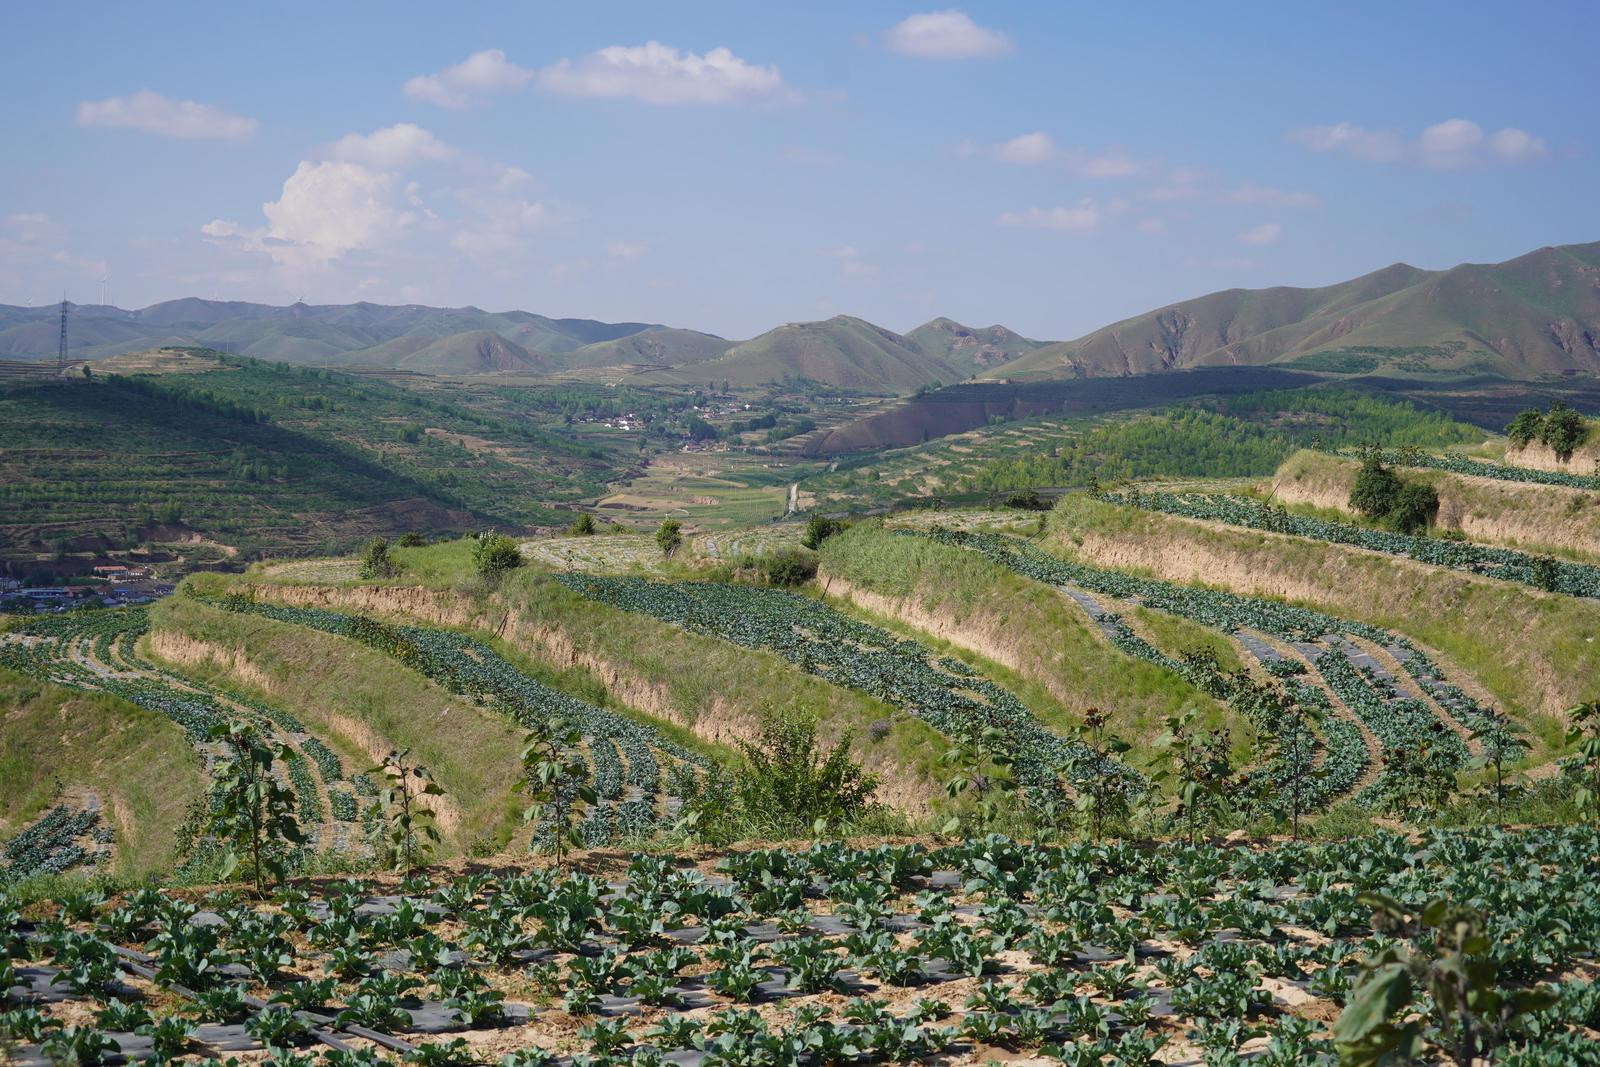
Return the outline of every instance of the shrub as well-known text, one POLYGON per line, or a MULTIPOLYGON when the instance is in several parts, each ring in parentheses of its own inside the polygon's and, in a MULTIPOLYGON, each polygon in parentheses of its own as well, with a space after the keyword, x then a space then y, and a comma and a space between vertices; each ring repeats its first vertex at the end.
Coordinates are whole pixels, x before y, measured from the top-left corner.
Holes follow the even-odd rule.
POLYGON ((1403 484, 1398 476, 1389 468, 1384 466, 1379 456, 1370 453, 1364 460, 1356 479, 1348 502, 1355 510, 1369 517, 1382 517, 1394 510, 1403 484))
POLYGON ((581 512, 568 528, 568 534, 575 536, 593 536, 596 532, 596 526, 592 516, 586 512, 581 512))
POLYGON ((1537 408, 1530 408, 1522 411, 1508 424, 1505 431, 1512 444, 1519 449, 1526 447, 1532 441, 1541 436, 1543 413, 1537 408))
POLYGON ((394 546, 399 547, 419 547, 425 545, 426 541, 421 533, 414 531, 407 531, 396 538, 394 542, 394 546))
POLYGON ((1413 533, 1429 525, 1438 511, 1440 502, 1433 486, 1417 483, 1408 483, 1403 485, 1392 508, 1385 517, 1385 522, 1404 533, 1413 533))
POLYGON ((1587 434, 1587 429, 1581 416, 1575 411, 1565 406, 1559 399, 1552 403, 1548 413, 1543 420, 1539 432, 1539 439, 1563 460, 1569 458, 1574 450, 1582 443, 1587 434))
POLYGON ((775 712, 764 719, 757 743, 739 743, 746 762, 737 775, 735 790, 746 817, 781 830, 810 830, 816 823, 840 823, 864 812, 879 782, 850 758, 848 734, 827 752, 818 740, 816 719, 796 711, 775 712))
POLYGON ((389 553, 389 542, 382 538, 374 538, 366 547, 363 553, 358 573, 361 579, 378 579, 394 577, 399 571, 399 567, 393 560, 389 553))
POLYGON ((763 580, 772 585, 790 587, 802 585, 816 576, 819 561, 813 556, 791 549, 760 557, 759 567, 763 580))
POLYGON ((846 529, 847 524, 841 521, 820 516, 813 516, 808 522, 801 540, 802 546, 814 550, 818 549, 822 542, 846 529))
POLYGON ((507 571, 521 566, 524 562, 515 542, 510 537, 491 531, 476 535, 472 551, 474 564, 480 577, 487 579, 497 579, 507 571))
POLYGON ((672 518, 665 518, 661 523, 656 533, 656 541, 665 556, 670 558, 682 544, 681 522, 672 518))

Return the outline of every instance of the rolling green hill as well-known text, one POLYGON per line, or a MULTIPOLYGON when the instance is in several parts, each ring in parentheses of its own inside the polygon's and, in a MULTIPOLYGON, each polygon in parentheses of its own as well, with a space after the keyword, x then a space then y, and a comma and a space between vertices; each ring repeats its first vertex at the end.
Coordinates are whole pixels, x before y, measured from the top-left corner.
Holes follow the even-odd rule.
POLYGON ((986 373, 985 377, 1024 378, 1141 374, 1205 365, 1284 363, 1307 369, 1351 373, 1382 372, 1481 371, 1522 379, 1554 374, 1600 372, 1600 243, 1545 248, 1497 265, 1464 264, 1444 271, 1425 271, 1401 263, 1337 285, 1310 289, 1228 290, 1177 303, 1111 325, 1076 340, 1046 346, 986 373))
POLYGON ((553 369, 550 357, 537 354, 494 331, 485 329, 458 332, 433 340, 421 335, 408 335, 358 352, 345 354, 341 361, 425 373, 448 374, 514 371, 538 373, 553 369))
POLYGON ((726 381, 735 386, 759 385, 795 377, 841 387, 888 393, 906 393, 935 382, 952 382, 968 378, 971 372, 949 358, 924 351, 915 341, 857 318, 842 315, 823 321, 787 324, 732 347, 721 357, 696 364, 638 375, 635 379, 643 384, 696 384, 726 381))

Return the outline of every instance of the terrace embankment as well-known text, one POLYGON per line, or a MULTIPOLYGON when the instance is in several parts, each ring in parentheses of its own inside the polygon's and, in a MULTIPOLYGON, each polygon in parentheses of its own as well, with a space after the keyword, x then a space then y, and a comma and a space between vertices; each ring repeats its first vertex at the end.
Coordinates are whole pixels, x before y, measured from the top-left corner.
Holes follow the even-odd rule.
POLYGON ((1470 676, 1510 713, 1526 720, 1545 739, 1554 739, 1565 709, 1593 696, 1592 681, 1600 664, 1600 602, 1553 594, 1353 548, 1119 507, 1087 498, 1065 498, 1052 514, 1045 549, 1093 564, 1281 600, 1397 631, 1421 645, 1453 677, 1470 676))
POLYGON ((879 700, 808 675, 776 655, 692 633, 660 621, 584 599, 531 568, 513 575, 495 594, 399 585, 297 585, 274 582, 248 586, 260 601, 344 611, 494 634, 512 651, 555 673, 579 669, 604 687, 606 703, 622 713, 707 746, 723 748, 756 738, 763 716, 790 706, 816 715, 821 737, 831 742, 848 736, 854 756, 880 780, 878 800, 915 818, 927 815, 942 791, 939 757, 946 747, 931 728, 879 700))
POLYGON ((227 612, 188 598, 169 598, 152 610, 148 654, 182 669, 189 676, 249 693, 291 713, 358 772, 378 764, 390 750, 410 751, 409 760, 426 767, 445 790, 445 797, 423 799, 434 811, 448 852, 505 844, 516 827, 514 785, 519 776, 523 732, 502 715, 453 694, 388 657, 357 642, 257 616, 227 612))
MULTIPOLYGON (((1600 493, 1567 487, 1518 483, 1432 470, 1406 469, 1405 478, 1434 486, 1441 502, 1435 525, 1443 530, 1458 530, 1472 541, 1600 561, 1600 493)), ((1304 450, 1290 457, 1263 488, 1275 502, 1287 505, 1301 504, 1351 514, 1348 502, 1360 464, 1355 460, 1304 450)))
POLYGON ((174 721, 110 696, 67 689, 0 669, 0 836, 7 839, 71 791, 91 790, 103 803, 102 819, 115 835, 112 873, 129 878, 170 871, 176 864, 182 849, 180 828, 190 808, 205 792, 201 762, 174 721))
POLYGON ((1030 695, 1027 686, 1017 685, 1018 694, 1048 728, 1068 735, 1081 724, 1082 711, 1094 705, 1110 713, 1119 731, 1130 740, 1147 743, 1159 733, 1165 717, 1191 705, 1209 708, 1218 718, 1232 718, 1222 705, 1174 673, 1114 649, 1094 629, 1080 608, 1054 589, 1022 577, 975 554, 916 538, 862 526, 823 543, 820 579, 827 594, 841 596, 863 609, 890 618, 1007 668, 1043 692, 1030 695))

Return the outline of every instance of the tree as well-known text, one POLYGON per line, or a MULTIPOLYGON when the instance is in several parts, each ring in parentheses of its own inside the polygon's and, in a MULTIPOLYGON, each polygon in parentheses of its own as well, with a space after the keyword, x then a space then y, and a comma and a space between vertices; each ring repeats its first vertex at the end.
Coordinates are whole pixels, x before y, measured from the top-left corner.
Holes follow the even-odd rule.
POLYGON ((1501 988, 1495 954, 1481 914, 1437 899, 1412 916, 1395 901, 1376 893, 1363 893, 1357 900, 1374 908, 1373 926, 1389 943, 1377 955, 1363 962, 1361 974, 1332 1030, 1341 1066, 1370 1067, 1399 1062, 1418 1062, 1430 1037, 1460 1067, 1496 1061, 1495 1051, 1503 1046, 1516 1020, 1555 1004, 1557 997, 1551 989, 1538 987, 1514 989, 1501 988))
POLYGON ((1544 417, 1541 411, 1536 407, 1523 410, 1508 424, 1505 431, 1512 444, 1519 449, 1525 448, 1532 441, 1540 436, 1544 417))
POLYGON ((582 847, 581 829, 574 819, 578 799, 591 806, 597 803, 596 794, 587 783, 588 767, 579 749, 581 734, 577 727, 560 720, 538 720, 526 737, 520 757, 524 772, 515 789, 528 797, 531 803, 522 815, 525 823, 540 822, 544 831, 538 837, 548 842, 559 864, 563 859, 568 847, 582 847))
MULTIPOLYGON (((1445 805, 1457 787, 1454 769, 1445 757, 1442 749, 1426 739, 1414 744, 1391 746, 1384 749, 1382 779, 1385 812, 1399 818, 1409 818, 1420 812, 1437 810, 1445 805)), ((1437 721, 1432 728, 1441 735, 1447 728, 1437 721)))
POLYGON ((841 521, 820 516, 812 516, 808 521, 800 543, 808 549, 817 550, 825 540, 841 532, 846 528, 846 524, 841 521))
POLYGON ((817 557, 792 549, 787 549, 765 555, 760 560, 759 567, 765 580, 770 584, 787 587, 803 585, 815 577, 818 569, 817 557))
POLYGON ((1493 791, 1497 824, 1504 825, 1503 805, 1509 788, 1506 782, 1506 765, 1519 760, 1528 747, 1518 736, 1523 732, 1519 726, 1504 716, 1492 714, 1487 721, 1481 723, 1471 734, 1472 739, 1480 743, 1481 755, 1474 760, 1474 767, 1492 769, 1494 774, 1493 791))
POLYGON ((1544 418, 1539 431, 1540 440, 1564 461, 1570 457, 1572 453, 1588 434, 1584 419, 1575 411, 1567 407, 1559 398, 1552 402, 1548 413, 1544 418))
POLYGON ((511 538, 493 531, 487 531, 474 536, 472 550, 473 561, 479 576, 487 581, 496 581, 508 571, 522 566, 524 561, 516 544, 511 538))
POLYGON ((1568 710, 1568 715, 1572 725, 1566 737, 1567 743, 1576 749, 1576 755, 1568 773, 1576 779, 1578 785, 1575 800, 1580 812, 1600 820, 1600 701, 1590 701, 1568 710))
POLYGON ((241 852, 249 855, 252 881, 258 893, 262 890, 266 873, 281 881, 286 869, 284 844, 304 842, 304 837, 294 813, 295 798, 291 790, 277 782, 272 773, 273 760, 287 761, 292 754, 286 745, 270 746, 252 725, 237 720, 214 727, 209 736, 221 745, 224 755, 216 764, 214 801, 207 830, 227 845, 227 857, 221 876, 226 880, 241 866, 241 852))
MULTIPOLYGON (((1005 801, 1017 788, 1011 769, 1015 759, 1011 749, 1011 738, 999 727, 971 721, 957 735, 958 744, 945 752, 940 761, 956 770, 946 785, 947 796, 953 801, 968 793, 973 798, 977 825, 982 828, 993 827, 1010 808, 1005 801)), ((951 818, 944 827, 945 833, 952 833, 961 828, 963 820, 958 816, 951 818)))
POLYGON ((1375 518, 1385 516, 1394 509, 1402 487, 1401 479, 1391 470, 1383 465, 1379 451, 1373 448, 1365 455, 1349 498, 1349 505, 1364 515, 1375 518))
POLYGON ((431 777, 424 767, 406 763, 410 749, 402 751, 391 750, 379 765, 368 770, 369 774, 383 774, 385 784, 371 810, 376 815, 378 843, 386 850, 393 868, 409 875, 418 863, 440 840, 434 810, 422 801, 422 797, 443 797, 444 791, 431 777))
POLYGON ((575 536, 593 536, 596 532, 596 527, 592 516, 586 512, 580 512, 568 529, 569 534, 575 536))
POLYGON ((1323 775, 1315 760, 1315 736, 1310 726, 1320 717, 1315 709, 1309 709, 1286 695, 1280 694, 1275 696, 1277 713, 1273 718, 1273 731, 1268 742, 1267 763, 1276 769, 1279 788, 1286 796, 1292 839, 1298 839, 1300 820, 1307 798, 1308 788, 1323 775))
POLYGON ((665 557, 671 558, 682 544, 681 524, 676 518, 664 518, 656 531, 655 538, 665 557))
POLYGON ((1198 710, 1191 708, 1167 718, 1165 731, 1155 740, 1155 747, 1163 766, 1153 778, 1158 782, 1171 783, 1177 802, 1173 817, 1184 826, 1188 843, 1193 844, 1198 830, 1216 820, 1227 807, 1234 778, 1227 730, 1203 727, 1198 710))
POLYGON ((358 573, 361 579, 380 579, 394 577, 400 570, 389 554, 390 544, 382 537, 374 539, 368 543, 363 553, 358 573))
POLYGON ((1411 534, 1430 525, 1441 504, 1433 486, 1420 483, 1404 483, 1398 493, 1393 506, 1384 517, 1384 521, 1403 533, 1411 534))
POLYGON ((1077 808, 1087 819, 1092 841, 1099 842, 1108 822, 1126 818, 1130 811, 1129 787, 1118 775, 1108 771, 1118 758, 1130 750, 1131 745, 1109 730, 1109 716, 1097 707, 1089 707, 1085 713, 1083 725, 1078 734, 1084 750, 1075 757, 1075 765, 1069 767, 1077 782, 1077 808))

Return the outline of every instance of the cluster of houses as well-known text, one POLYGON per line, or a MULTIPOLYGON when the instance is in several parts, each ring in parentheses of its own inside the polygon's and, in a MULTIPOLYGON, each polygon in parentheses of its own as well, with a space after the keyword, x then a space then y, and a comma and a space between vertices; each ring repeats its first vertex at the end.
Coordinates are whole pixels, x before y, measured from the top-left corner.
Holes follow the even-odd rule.
POLYGON ((41 613, 58 612, 87 607, 108 607, 148 603, 171 592, 173 583, 156 581, 149 568, 123 565, 107 565, 93 567, 93 575, 101 581, 90 584, 74 584, 37 587, 24 585, 15 579, 0 577, 0 611, 41 613))

